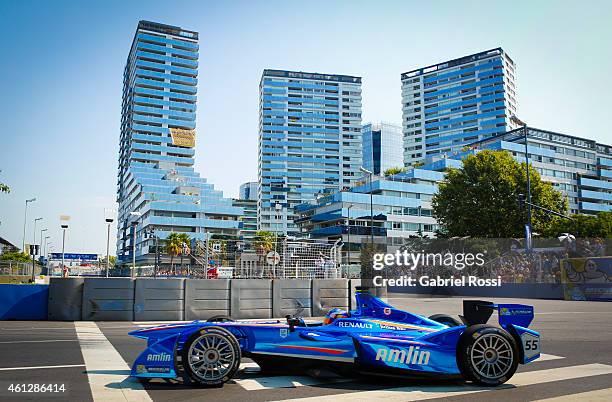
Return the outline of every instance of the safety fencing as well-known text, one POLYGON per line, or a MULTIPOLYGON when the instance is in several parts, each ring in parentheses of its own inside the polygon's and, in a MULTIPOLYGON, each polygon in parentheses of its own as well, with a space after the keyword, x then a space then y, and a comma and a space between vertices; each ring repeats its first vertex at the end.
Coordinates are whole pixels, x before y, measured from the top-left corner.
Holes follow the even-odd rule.
POLYGON ((240 319, 280 318, 289 315, 307 317, 324 315, 330 308, 338 307, 346 309, 354 308, 354 292, 361 281, 344 279, 189 279, 116 278, 51 278, 49 286, 48 320, 136 321, 161 320, 172 321, 206 319, 220 315, 240 319))

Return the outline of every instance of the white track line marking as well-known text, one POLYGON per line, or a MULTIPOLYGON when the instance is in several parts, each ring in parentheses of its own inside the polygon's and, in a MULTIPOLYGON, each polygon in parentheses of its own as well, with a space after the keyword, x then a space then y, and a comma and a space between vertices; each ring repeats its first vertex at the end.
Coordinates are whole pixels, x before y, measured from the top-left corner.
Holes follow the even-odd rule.
POLYGON ((548 354, 544 354, 542 353, 539 358, 534 361, 533 363, 544 361, 556 360, 560 359, 564 359, 566 357, 553 355, 548 354))
POLYGON ((576 402, 580 401, 601 402, 607 402, 612 400, 612 388, 608 388, 606 389, 597 390, 561 396, 544 399, 537 400, 533 402, 576 402))
POLYGON ((126 376, 130 369, 127 364, 101 331, 95 322, 76 322, 74 323, 86 368, 90 387, 94 401, 151 401, 150 397, 139 382, 126 376))
POLYGON ((73 339, 65 339, 61 340, 35 340, 15 341, 1 341, 0 344, 8 344, 27 343, 36 343, 57 342, 77 342, 77 340, 73 339))
POLYGON ((600 375, 612 374, 612 366, 601 364, 588 364, 582 365, 519 373, 513 376, 508 383, 496 388, 486 387, 480 387, 472 385, 456 386, 423 386, 401 387, 384 390, 356 392, 321 396, 317 397, 292 399, 288 401, 309 402, 307 401, 317 402, 328 401, 332 399, 336 401, 354 401, 358 400, 377 401, 415 401, 440 398, 451 398, 462 395, 485 392, 489 392, 493 390, 507 389, 552 382, 569 380, 600 375))
POLYGON ((73 365, 63 365, 41 366, 20 367, 4 368, 0 368, 0 371, 4 371, 23 370, 46 369, 59 368, 68 368, 81 367, 85 367, 85 364, 75 364, 73 365))
MULTIPOLYGON (((354 381, 354 379, 348 378, 318 378, 306 376, 274 376, 270 377, 264 377, 248 379, 237 379, 233 381, 248 391, 282 388, 291 388, 305 386, 310 386, 324 384, 328 384, 340 382, 347 382, 354 381)), ((326 400, 334 399, 327 396, 326 400)))

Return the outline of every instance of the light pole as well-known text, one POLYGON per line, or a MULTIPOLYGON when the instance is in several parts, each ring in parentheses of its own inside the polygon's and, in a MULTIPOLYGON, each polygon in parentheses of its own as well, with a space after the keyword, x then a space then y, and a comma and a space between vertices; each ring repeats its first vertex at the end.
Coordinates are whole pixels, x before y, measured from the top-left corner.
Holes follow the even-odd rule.
POLYGON ((45 229, 41 229, 40 243, 39 250, 39 255, 42 256, 43 256, 43 233, 47 231, 48 230, 46 227, 45 229))
POLYGON ((369 178, 369 182, 370 202, 370 214, 371 242, 372 251, 373 253, 374 235, 374 226, 373 203, 373 196, 372 179, 373 173, 362 166, 361 165, 360 170, 365 173, 368 174, 369 178))
POLYGON ((110 238, 110 231, 111 225, 113 221, 113 218, 109 217, 105 218, 105 220, 107 224, 107 238, 106 259, 106 276, 108 279, 109 275, 109 258, 110 238))
POLYGON ((510 119, 514 123, 523 127, 523 131, 525 150, 526 174, 527 196, 527 224, 525 230, 525 242, 526 252, 529 253, 530 249, 531 238, 532 228, 532 205, 531 201, 530 178, 529 164, 528 145, 528 133, 527 124, 522 121, 516 116, 512 115, 510 119))
POLYGON ((351 249, 350 251, 351 245, 350 237, 351 233, 350 216, 350 211, 353 206, 353 204, 349 204, 347 208, 347 225, 348 229, 347 248, 347 269, 349 269, 350 263, 350 255, 351 249))
POLYGON ((24 220, 23 235, 22 248, 22 252, 26 253, 25 248, 26 231, 27 221, 27 212, 28 204, 37 200, 34 196, 34 198, 28 199, 25 200, 25 205, 24 220))
POLYGON ((132 263, 131 276, 133 279, 135 275, 136 253, 136 231, 138 223, 138 218, 142 216, 142 213, 137 211, 132 211, 134 212, 130 212, 130 215, 135 218, 132 219, 134 219, 131 224, 132 226, 132 263))
POLYGON ((65 268, 65 242, 66 230, 68 226, 67 222, 61 224, 62 232, 62 276, 64 276, 65 268))

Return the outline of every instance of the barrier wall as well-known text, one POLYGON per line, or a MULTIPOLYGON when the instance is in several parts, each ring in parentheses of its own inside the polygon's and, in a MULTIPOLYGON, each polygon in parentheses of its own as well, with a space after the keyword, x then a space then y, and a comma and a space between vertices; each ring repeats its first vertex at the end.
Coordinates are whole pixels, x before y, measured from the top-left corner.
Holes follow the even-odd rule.
POLYGON ((84 283, 84 278, 65 278, 51 277, 49 284, 48 315, 48 320, 61 321, 77 321, 82 319, 82 306, 84 283))
POLYGON ((86 278, 84 282, 82 318, 84 320, 103 321, 101 320, 116 321, 134 321, 134 280, 127 278, 86 278))
POLYGON ((272 317, 284 317, 287 315, 291 315, 305 317, 311 317, 311 280, 305 279, 274 279, 272 283, 272 306, 273 308, 272 317))
POLYGON ((288 314, 306 317, 322 316, 332 307, 350 309, 349 295, 354 295, 354 288, 359 285, 359 280, 331 279, 300 280, 282 279, 275 280, 261 279, 218 279, 214 280, 196 279, 164 279, 142 278, 134 280, 127 278, 52 278, 49 286, 48 299, 44 300, 45 312, 45 319, 56 320, 104 320, 131 321, 164 320, 175 321, 200 319, 204 320, 217 315, 229 316, 238 319, 281 318, 288 314))
POLYGON ((162 280, 158 280, 153 278, 140 278, 135 280, 134 313, 134 320, 138 321, 155 320, 179 321, 184 319, 185 279, 175 278, 170 278, 162 280))
POLYGON ((349 309, 349 296, 348 279, 321 279, 312 281, 312 316, 324 316, 330 308, 338 307, 347 310, 349 309))
POLYGON ((230 308, 232 318, 238 319, 259 318, 272 318, 272 280, 256 279, 232 279, 230 287, 231 291, 230 308))
POLYGON ((48 285, 12 284, 0 284, 0 320, 46 320, 48 315, 47 302, 49 296, 48 285))
POLYGON ((205 320, 217 315, 230 316, 230 279, 190 279, 185 281, 185 292, 184 315, 184 320, 205 320))

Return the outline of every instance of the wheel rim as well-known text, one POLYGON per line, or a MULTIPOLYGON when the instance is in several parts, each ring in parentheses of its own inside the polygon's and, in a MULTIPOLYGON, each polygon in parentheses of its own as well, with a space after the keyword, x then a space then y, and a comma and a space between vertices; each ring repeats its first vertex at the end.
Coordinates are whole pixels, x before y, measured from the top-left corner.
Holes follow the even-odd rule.
POLYGON ((226 337, 222 335, 214 333, 205 333, 196 339, 191 345, 188 352, 188 364, 195 375, 204 380, 212 381, 219 380, 226 376, 232 369, 235 363, 234 347, 226 337))
POLYGON ((513 352, 512 347, 509 341, 503 337, 497 334, 485 334, 476 339, 471 349, 470 356, 472 366, 479 375, 488 379, 495 379, 505 376, 510 370, 513 363, 513 352))

